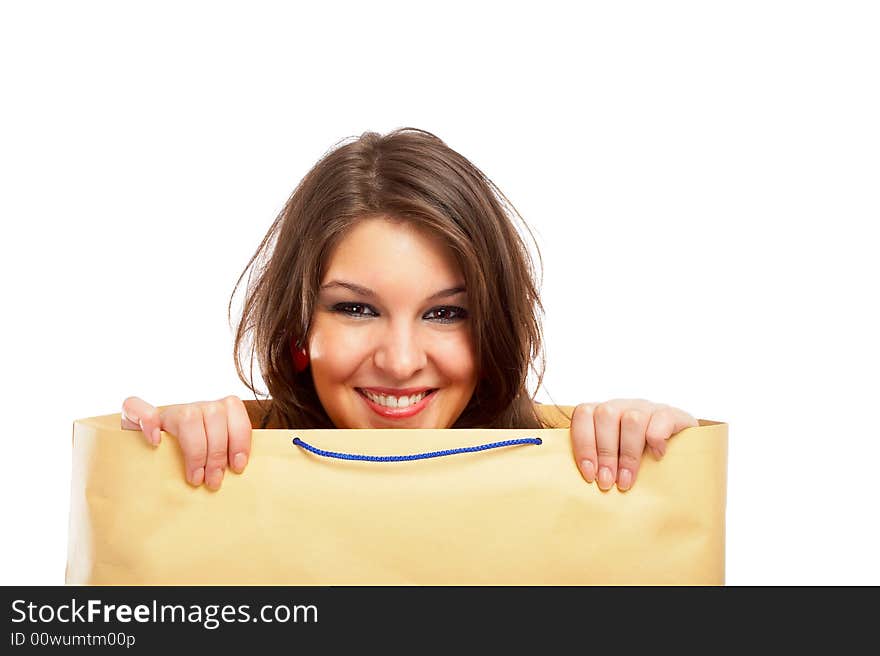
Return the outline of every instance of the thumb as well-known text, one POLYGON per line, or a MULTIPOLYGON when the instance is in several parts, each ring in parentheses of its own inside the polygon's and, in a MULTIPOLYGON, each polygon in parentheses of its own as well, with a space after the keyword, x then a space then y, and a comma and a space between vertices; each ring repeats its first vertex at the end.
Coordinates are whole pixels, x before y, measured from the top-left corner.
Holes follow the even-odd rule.
POLYGON ((138 397, 129 397, 123 402, 121 414, 121 428, 131 430, 141 430, 149 443, 156 446, 160 443, 162 424, 161 412, 155 407, 138 397))

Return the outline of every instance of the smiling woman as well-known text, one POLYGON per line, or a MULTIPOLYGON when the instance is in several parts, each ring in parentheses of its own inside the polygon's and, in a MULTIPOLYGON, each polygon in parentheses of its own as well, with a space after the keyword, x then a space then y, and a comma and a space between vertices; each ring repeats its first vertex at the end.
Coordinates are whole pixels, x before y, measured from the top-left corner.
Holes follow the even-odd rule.
POLYGON ((240 377, 256 392, 253 381, 244 377, 245 345, 251 346, 271 397, 259 425, 268 427, 357 428, 541 427, 525 383, 530 365, 541 355, 540 303, 531 259, 510 217, 518 216, 499 190, 470 162, 433 135, 420 130, 404 129, 382 136, 371 132, 330 152, 302 180, 244 272, 255 267, 260 271, 249 287, 236 338, 236 357, 240 377), (295 353, 299 352, 304 367, 297 371, 295 353), (431 392, 410 406, 413 395, 431 392))
POLYGON ((441 240, 409 223, 378 217, 358 222, 331 255, 314 313, 309 342, 312 379, 322 406, 337 428, 452 427, 471 399, 477 383, 477 372, 467 311, 466 288, 458 265, 441 240))
MULTIPOLYGON (((187 481, 219 489, 227 466, 242 473, 250 455, 252 428, 544 428, 533 400, 544 376, 540 302, 534 264, 514 221, 529 230, 505 196, 476 166, 429 132, 405 127, 385 135, 369 132, 330 151, 303 177, 235 284, 228 311, 245 276, 249 279, 234 345, 237 374, 257 398, 246 403, 233 396, 217 401, 156 408, 135 396, 123 401, 122 427, 140 430, 156 446, 164 429, 176 436, 184 455, 187 481), (252 377, 255 360, 268 392, 259 393, 252 377), (530 369, 536 376, 535 391, 526 389, 530 369)), ((607 491, 616 482, 622 491, 633 485, 646 444, 659 459, 669 436, 698 422, 681 410, 639 399, 617 399, 603 403, 577 405, 571 417, 572 450, 584 479, 607 491)))

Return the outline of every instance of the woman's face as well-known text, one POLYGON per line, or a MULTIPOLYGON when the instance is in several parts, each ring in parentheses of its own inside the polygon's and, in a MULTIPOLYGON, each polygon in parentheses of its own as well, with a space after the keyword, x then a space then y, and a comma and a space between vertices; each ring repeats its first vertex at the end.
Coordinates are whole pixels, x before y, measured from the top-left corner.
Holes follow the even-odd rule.
POLYGON ((320 287, 309 340, 310 369, 320 401, 336 428, 450 428, 467 405, 475 389, 478 376, 463 276, 450 250, 441 240, 407 224, 377 217, 358 220, 333 251, 320 287))

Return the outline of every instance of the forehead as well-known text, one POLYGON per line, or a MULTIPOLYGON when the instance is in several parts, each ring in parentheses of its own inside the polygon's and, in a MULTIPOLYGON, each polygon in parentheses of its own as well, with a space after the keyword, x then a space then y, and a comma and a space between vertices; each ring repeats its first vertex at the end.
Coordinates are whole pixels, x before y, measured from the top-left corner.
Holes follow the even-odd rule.
POLYGON ((374 284, 400 278, 417 278, 434 283, 438 281, 454 283, 462 280, 461 270, 452 251, 442 238, 408 222, 380 217, 361 219, 350 228, 332 251, 327 264, 323 282, 336 277, 346 277, 374 284))

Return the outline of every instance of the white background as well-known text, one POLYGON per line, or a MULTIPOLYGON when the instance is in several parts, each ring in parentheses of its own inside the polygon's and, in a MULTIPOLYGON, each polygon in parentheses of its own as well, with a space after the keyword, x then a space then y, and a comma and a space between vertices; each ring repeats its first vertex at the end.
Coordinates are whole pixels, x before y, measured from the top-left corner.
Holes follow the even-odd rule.
POLYGON ((228 3, 5 2, 0 10, 0 201, 3 299, 2 584, 63 584, 69 499, 72 420, 117 411, 124 396, 135 393, 159 404, 248 394, 234 373, 226 305, 234 282, 296 183, 325 151, 344 138, 408 125, 428 129, 478 165, 501 187, 535 231, 543 255, 548 371, 540 399, 569 403, 636 396, 676 405, 701 418, 730 423, 727 580, 729 584, 880 584, 878 493, 878 225, 880 217, 880 20, 870 2, 534 3, 446 2, 431 9, 419 3, 228 3))

